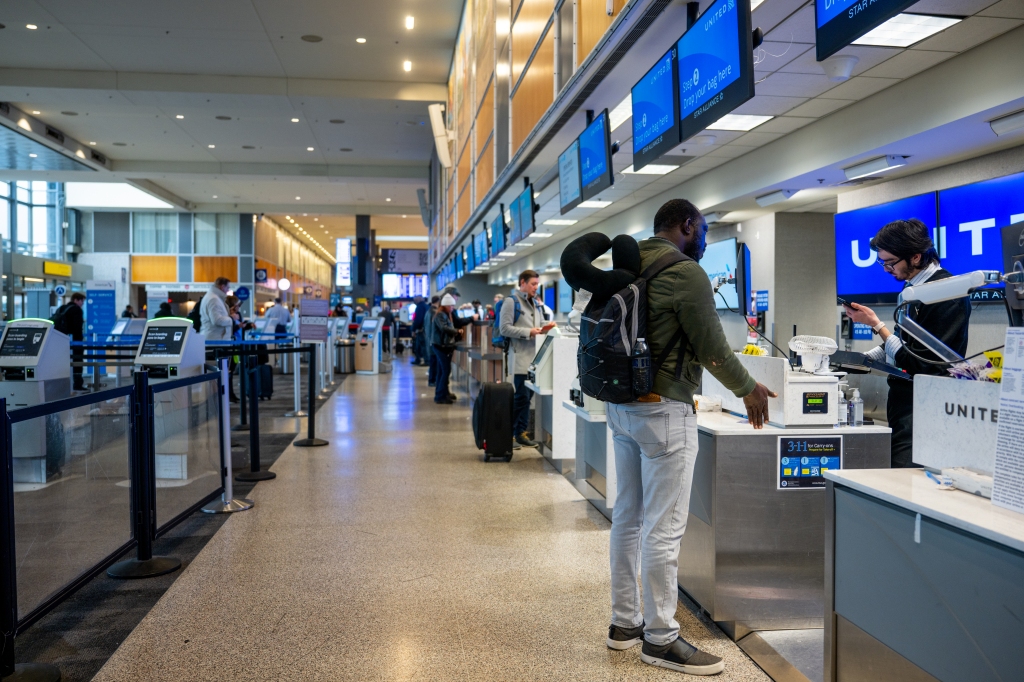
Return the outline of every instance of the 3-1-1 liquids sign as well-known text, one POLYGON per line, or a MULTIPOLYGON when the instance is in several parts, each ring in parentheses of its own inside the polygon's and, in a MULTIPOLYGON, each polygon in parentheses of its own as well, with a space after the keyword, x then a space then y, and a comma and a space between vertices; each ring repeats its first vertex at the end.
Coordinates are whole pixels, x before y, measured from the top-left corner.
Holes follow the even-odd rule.
POLYGON ((843 436, 779 436, 778 441, 777 480, 777 490, 784 490, 825 488, 824 473, 829 470, 842 468, 843 436))

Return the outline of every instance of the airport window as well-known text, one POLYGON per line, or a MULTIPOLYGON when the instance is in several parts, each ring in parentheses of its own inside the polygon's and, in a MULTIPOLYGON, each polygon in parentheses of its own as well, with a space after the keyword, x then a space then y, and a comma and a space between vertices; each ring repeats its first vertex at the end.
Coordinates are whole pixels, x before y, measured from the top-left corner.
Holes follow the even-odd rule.
MULTIPOLYGON (((10 209, 10 199, 6 201, 3 208, 7 209, 0 221, 2 228, 5 248, 10 248, 13 234, 14 252, 44 258, 61 258, 62 247, 59 214, 59 206, 63 186, 58 183, 20 181, 14 184, 14 210, 10 209)), ((11 196, 11 186, 4 183, 5 187, 4 195, 11 196)))
POLYGON ((177 239, 178 217, 175 213, 137 213, 132 213, 132 252, 137 253, 162 254, 177 253, 177 239))
POLYGON ((195 253, 199 255, 237 255, 240 249, 239 232, 239 219, 238 214, 196 214, 194 221, 195 253))

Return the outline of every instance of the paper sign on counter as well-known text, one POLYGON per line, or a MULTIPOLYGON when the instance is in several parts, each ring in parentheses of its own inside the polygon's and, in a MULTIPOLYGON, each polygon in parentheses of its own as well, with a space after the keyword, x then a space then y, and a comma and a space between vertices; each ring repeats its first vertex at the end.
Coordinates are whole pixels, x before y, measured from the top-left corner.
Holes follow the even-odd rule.
POLYGON ((992 503, 1024 514, 1024 328, 1008 328, 1006 333, 1001 386, 992 503))

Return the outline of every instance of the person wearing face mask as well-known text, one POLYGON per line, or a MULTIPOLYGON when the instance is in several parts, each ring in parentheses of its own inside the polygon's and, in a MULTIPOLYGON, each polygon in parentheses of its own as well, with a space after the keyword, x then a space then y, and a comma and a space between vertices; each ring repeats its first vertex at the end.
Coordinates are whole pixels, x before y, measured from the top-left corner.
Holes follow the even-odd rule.
MULTIPOLYGON (((877 252, 877 263, 905 286, 914 286, 951 277, 951 273, 942 268, 927 227, 918 219, 894 221, 882 227, 870 243, 871 249, 877 252)), ((930 363, 942 361, 922 344, 908 336, 903 336, 897 326, 891 332, 870 307, 851 302, 844 308, 851 320, 870 326, 883 343, 865 355, 902 369, 912 376, 919 374, 946 376, 947 365, 930 363)), ((918 324, 961 356, 967 354, 968 330, 971 307, 969 297, 964 297, 929 305, 911 304, 907 313, 918 324)), ((913 382, 892 376, 888 380, 887 420, 891 429, 891 467, 896 468, 913 467, 912 443, 913 437, 913 382)), ((902 293, 897 302, 902 305, 902 293)))

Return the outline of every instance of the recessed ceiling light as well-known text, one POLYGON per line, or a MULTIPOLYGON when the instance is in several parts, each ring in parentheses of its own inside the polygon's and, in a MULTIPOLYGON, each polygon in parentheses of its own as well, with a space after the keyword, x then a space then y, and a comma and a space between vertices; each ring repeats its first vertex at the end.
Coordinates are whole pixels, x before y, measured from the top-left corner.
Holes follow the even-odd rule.
POLYGON ((314 147, 306 147, 307 151, 311 152, 314 151, 314 147))
POLYGON ((356 41, 357 43, 362 44, 366 43, 366 40, 367 39, 359 37, 361 38, 357 38, 356 41))
POLYGON ((311 34, 308 34, 301 36, 301 40, 311 43, 319 43, 324 39, 320 36, 311 34))
POLYGON ((412 68, 412 62, 408 60, 407 60, 403 62, 403 70, 407 72, 410 72, 412 68))
POLYGON ((508 257, 516 255, 517 254, 513 251, 504 251, 499 253, 499 256, 504 257, 508 257))
POLYGON ((212 195, 213 200, 218 198, 218 195, 212 195))
POLYGON ((94 146, 97 144, 95 141, 91 141, 90 140, 89 145, 94 146))
POLYGON ((386 198, 386 202, 391 202, 391 198, 386 198))
POLYGON ((301 197, 296 195, 295 200, 301 200, 301 197))
POLYGON ((582 208, 604 208, 612 204, 612 201, 591 200, 580 203, 578 206, 582 208))
POLYGON ((314 222, 318 222, 318 218, 314 218, 314 220, 313 218, 314 222))
POLYGON ((290 221, 293 219, 291 217, 286 215, 285 218, 290 221))
POLYGON ((415 21, 414 17, 410 15, 405 18, 405 26, 408 31, 414 29, 415 21))
POLYGON ((304 217, 308 217, 309 214, 307 213, 303 213, 302 216, 304 217))
POLYGON ((714 123, 708 126, 707 129, 712 130, 740 131, 744 132, 749 131, 773 118, 773 116, 747 115, 743 115, 727 114, 714 123))
POLYGON ((31 30, 35 30, 39 27, 37 25, 33 24, 27 24, 26 27, 27 29, 31 30))
POLYGON ((862 45, 906 48, 962 21, 960 17, 933 16, 918 14, 902 13, 888 20, 852 43, 862 45))
POLYGON ((664 175, 678 169, 678 165, 649 164, 638 171, 634 170, 632 165, 622 171, 625 174, 637 174, 660 175, 664 175))
POLYGON ((544 225, 561 226, 568 226, 576 224, 579 221, 571 219, 548 219, 543 222, 544 225))
POLYGON ((904 157, 899 155, 888 155, 879 157, 843 169, 845 175, 848 180, 852 180, 873 175, 897 168, 905 166, 906 162, 904 157))
POLYGON ((550 237, 553 234, 549 232, 535 232, 529 237, 532 238, 541 239, 550 237))
POLYGON ((184 119, 184 116, 180 114, 179 114, 175 116, 175 118, 181 120, 179 119, 184 119))
POLYGON ((37 110, 33 110, 32 113, 34 115, 40 115, 41 112, 37 110))
POLYGON ((216 147, 215 146, 214 144, 210 144, 209 143, 208 148, 212 149, 216 147))
POLYGON ((30 153, 29 156, 31 158, 37 158, 38 155, 34 153, 30 153))
POLYGON ((292 118, 290 119, 292 123, 296 123, 300 122, 300 119, 298 118, 292 118))

